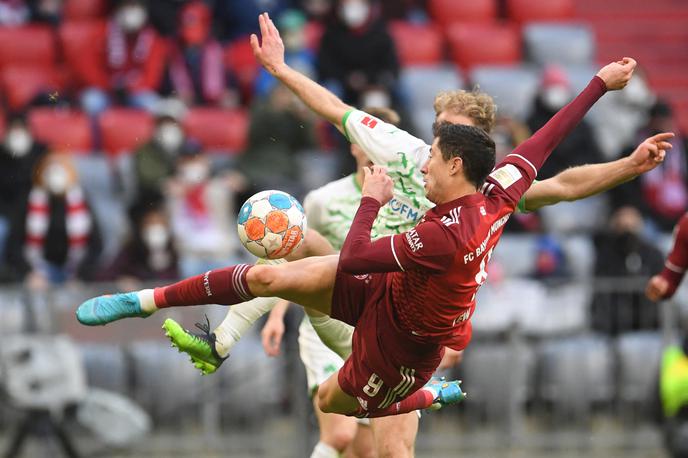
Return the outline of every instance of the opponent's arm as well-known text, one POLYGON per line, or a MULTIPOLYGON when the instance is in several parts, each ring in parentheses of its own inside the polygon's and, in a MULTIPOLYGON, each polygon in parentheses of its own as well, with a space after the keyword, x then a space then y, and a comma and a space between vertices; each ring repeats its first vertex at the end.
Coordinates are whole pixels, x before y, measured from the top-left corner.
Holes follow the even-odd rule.
POLYGON ((261 332, 261 337, 262 345, 266 354, 273 357, 280 355, 280 348, 285 329, 284 322, 284 317, 287 311, 290 302, 282 299, 274 306, 261 332))
POLYGON ((314 229, 309 228, 306 233, 303 241, 298 248, 285 257, 288 262, 313 256, 323 256, 336 254, 336 251, 327 239, 314 229))
POLYGON ((585 198, 605 191, 615 187, 653 169, 663 162, 667 150, 673 146, 667 141, 673 137, 674 133, 660 133, 643 141, 629 156, 608 163, 590 164, 570 168, 549 179, 533 183, 524 195, 525 199, 525 209, 530 212, 547 205, 552 205, 562 201, 573 201, 585 198))
POLYGON ((320 116, 334 125, 343 132, 342 121, 346 113, 353 109, 327 89, 287 65, 284 60, 284 46, 278 30, 266 12, 259 16, 262 45, 255 34, 251 34, 250 41, 255 57, 266 69, 270 73, 284 84, 312 110, 320 116))
POLYGON ((688 267, 688 214, 684 214, 677 225, 674 236, 674 244, 665 262, 665 266, 661 273, 652 277, 648 283, 646 289, 646 295, 650 300, 655 301, 672 297, 680 284, 688 267))

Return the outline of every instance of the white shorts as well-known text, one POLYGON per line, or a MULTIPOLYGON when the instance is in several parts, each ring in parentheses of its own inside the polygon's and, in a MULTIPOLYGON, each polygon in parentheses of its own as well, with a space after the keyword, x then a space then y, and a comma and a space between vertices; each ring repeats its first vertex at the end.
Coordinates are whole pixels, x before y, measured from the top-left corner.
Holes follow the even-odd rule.
POLYGON ((305 316, 299 328, 299 335, 298 339, 300 356, 306 370, 309 393, 313 394, 316 388, 342 367, 344 360, 321 341, 307 316, 305 316))

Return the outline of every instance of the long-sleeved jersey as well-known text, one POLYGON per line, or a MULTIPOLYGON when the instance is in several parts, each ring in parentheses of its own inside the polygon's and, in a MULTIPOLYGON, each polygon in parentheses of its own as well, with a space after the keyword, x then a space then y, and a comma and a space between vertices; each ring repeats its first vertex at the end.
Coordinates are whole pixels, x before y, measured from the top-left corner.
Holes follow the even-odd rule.
POLYGON ((683 215, 677 224, 674 231, 674 243, 672 249, 665 262, 665 266, 663 270, 660 274, 669 284, 669 288, 663 298, 668 298, 673 296, 680 283, 683 278, 685 273, 688 268, 688 213, 683 215))

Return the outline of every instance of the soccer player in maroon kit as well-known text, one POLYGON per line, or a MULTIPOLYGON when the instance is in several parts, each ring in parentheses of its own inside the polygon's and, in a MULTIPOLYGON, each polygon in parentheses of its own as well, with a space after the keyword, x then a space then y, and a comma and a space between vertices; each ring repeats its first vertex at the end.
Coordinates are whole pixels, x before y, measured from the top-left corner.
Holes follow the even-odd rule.
POLYGON ((675 227, 674 232, 674 243, 672 249, 665 262, 665 267, 659 274, 652 277, 649 281, 646 288, 646 294, 649 299, 653 301, 657 301, 670 298, 674 295, 688 268, 688 213, 683 215, 675 227))
POLYGON ((340 255, 309 258, 278 266, 240 265, 210 271, 165 287, 91 299, 78 307, 77 318, 85 325, 100 325, 126 317, 146 317, 161 307, 198 305, 212 303, 231 305, 259 296, 278 296, 354 325, 353 350, 341 370, 320 386, 318 393, 319 406, 324 412, 373 417, 388 416, 455 402, 463 398, 457 384, 430 380, 446 346, 459 350, 465 348, 471 337, 470 318, 474 310, 476 293, 487 277, 486 265, 509 217, 523 193, 528 189, 542 164, 554 148, 606 91, 620 89, 628 83, 636 64, 631 58, 624 58, 601 69, 581 94, 557 114, 543 127, 494 168, 494 144, 483 130, 470 126, 443 124, 436 129, 436 138, 427 156, 416 158, 424 176, 426 195, 435 205, 414 229, 402 234, 370 241, 370 230, 379 208, 392 198, 392 180, 379 166, 367 171, 363 186, 361 203, 340 255))

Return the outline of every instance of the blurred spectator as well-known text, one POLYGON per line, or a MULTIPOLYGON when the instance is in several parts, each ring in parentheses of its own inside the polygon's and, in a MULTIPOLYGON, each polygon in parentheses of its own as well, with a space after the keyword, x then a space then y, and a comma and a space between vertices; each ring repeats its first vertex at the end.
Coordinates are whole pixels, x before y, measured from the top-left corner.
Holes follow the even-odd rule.
POLYGON ((560 242, 550 235, 542 235, 537 240, 536 244, 535 263, 533 271, 531 275, 534 279, 545 281, 549 283, 568 280, 571 276, 566 257, 560 242))
POLYGON ((159 88, 165 68, 166 48, 164 41, 148 23, 148 14, 142 0, 123 0, 114 11, 103 36, 99 37, 97 57, 84 66, 84 77, 89 87, 84 90, 81 95, 82 106, 89 114, 98 114, 112 104, 111 99, 115 98, 117 102, 152 111, 159 98, 156 92, 159 88))
POLYGON ((188 143, 177 162, 177 172, 169 182, 167 195, 169 203, 171 222, 179 254, 181 275, 185 277, 195 275, 216 268, 236 263, 243 252, 236 236, 235 192, 242 190, 243 180, 239 175, 234 173, 225 176, 211 177, 211 162, 195 143, 188 143))
POLYGON ((380 12, 379 4, 366 0, 339 0, 336 4, 335 15, 322 37, 318 57, 318 66, 319 78, 325 85, 343 98, 345 102, 358 106, 367 105, 362 99, 363 93, 370 88, 381 87, 396 101, 397 79, 400 67, 394 43, 380 12))
POLYGON ((0 148, 0 264, 3 264, 6 239, 9 234, 12 220, 24 214, 29 192, 32 186, 33 172, 37 164, 47 150, 44 145, 35 141, 23 117, 17 116, 8 121, 6 133, 0 148))
POLYGON ((127 290, 136 289, 141 281, 166 280, 174 280, 179 278, 178 265, 178 256, 173 241, 172 232, 168 216, 163 208, 159 205, 146 205, 136 206, 132 211, 133 230, 131 236, 115 259, 111 266, 100 275, 100 280, 118 280, 127 290))
POLYGON ((62 18, 62 11, 64 4, 64 0, 31 0, 32 14, 32 22, 41 22, 50 24, 55 26, 59 24, 62 18))
POLYGON ((35 175, 35 182, 28 196, 28 203, 25 213, 15 220, 8 250, 8 260, 14 270, 13 275, 17 281, 29 272, 27 279, 30 287, 44 287, 51 283, 57 284, 78 278, 89 279, 94 270, 101 247, 101 239, 84 193, 79 183, 77 173, 70 156, 60 153, 49 153, 39 162, 35 175))
POLYGON ((297 196, 301 194, 299 186, 299 154, 315 147, 314 119, 312 115, 291 91, 281 84, 274 86, 268 98, 253 103, 250 115, 250 127, 247 151, 240 157, 239 169, 247 176, 251 190, 279 189, 297 196))
MULTIPOLYGON (((311 50, 307 48, 305 29, 306 21, 304 14, 296 10, 287 10, 278 18, 277 23, 285 48, 285 61, 289 66, 310 77, 315 76, 315 57, 311 50)), ((259 97, 266 97, 277 83, 277 81, 268 71, 261 67, 255 86, 255 95, 259 97)))
POLYGON ((173 94, 181 99, 188 106, 206 104, 232 106, 237 104, 238 94, 229 90, 223 59, 223 50, 221 44, 210 36, 211 28, 211 10, 201 1, 192 1, 182 8, 179 18, 178 37, 174 44, 169 60, 165 92, 173 94))
POLYGON ((31 15, 30 9, 25 0, 0 0, 0 26, 17 26, 22 25, 30 21, 31 15))
MULTIPOLYGON (((538 178, 543 179, 549 178, 561 171, 571 166, 601 162, 604 160, 599 147, 594 137, 591 126, 587 120, 583 119, 573 130, 570 134, 565 137, 547 161, 538 174, 538 178)), ((550 66, 543 71, 541 85, 538 93, 535 98, 532 112, 528 118, 527 123, 530 130, 534 132, 541 128, 559 109, 572 100, 574 94, 567 76, 561 68, 554 66, 550 66)))
POLYGON ((222 40, 229 41, 239 38, 243 38, 252 33, 258 33, 258 17, 261 13, 266 12, 274 19, 290 6, 291 0, 215 0, 215 17, 217 21, 217 29, 222 40))
MULTIPOLYGON (((634 207, 622 207, 612 215, 608 232, 595 235, 594 239, 596 254, 594 275, 602 281, 607 278, 617 279, 647 277, 662 269, 663 258, 659 250, 642 236, 643 222, 640 212, 634 207)), ((657 329, 659 325, 659 309, 651 304, 642 292, 625 292, 618 283, 615 287, 619 292, 599 292, 594 295, 591 308, 591 323, 594 330, 614 335, 628 331, 646 329, 657 329)))
POLYGON ((424 10, 424 1, 420 0, 380 0, 383 16, 387 19, 418 19, 426 17, 424 10))
POLYGON ((162 197, 166 180, 173 176, 179 155, 187 140, 183 128, 175 114, 171 112, 160 112, 156 118, 156 125, 152 139, 136 151, 134 157, 134 164, 137 193, 136 201, 140 203, 151 202, 156 202, 162 197))
POLYGON ((150 22, 161 35, 171 38, 177 35, 180 10, 189 0, 146 0, 146 3, 150 18, 150 22))
POLYGON ((677 128, 671 108, 666 102, 659 100, 649 109, 647 124, 640 129, 637 133, 636 139, 643 139, 661 132, 673 132, 677 135, 670 141, 673 147, 662 164, 653 170, 615 190, 613 194, 616 205, 634 204, 639 206, 644 215, 651 219, 661 230, 670 231, 676 220, 688 209, 688 165, 687 158, 688 146, 677 128))
POLYGON ((333 0, 301 0, 297 2, 300 8, 305 11, 309 18, 320 21, 324 20, 331 11, 333 4, 333 0))

